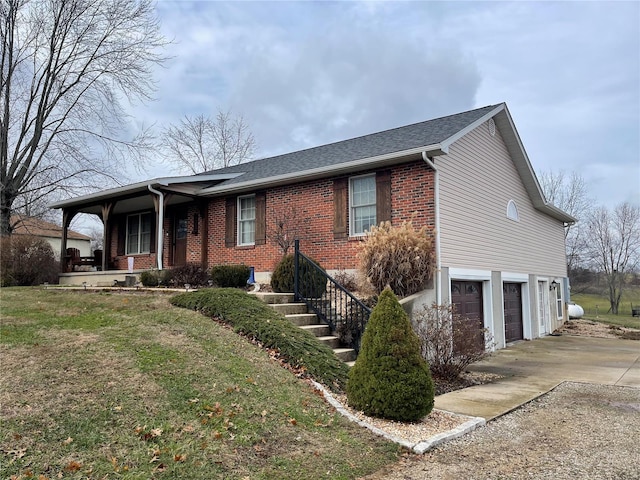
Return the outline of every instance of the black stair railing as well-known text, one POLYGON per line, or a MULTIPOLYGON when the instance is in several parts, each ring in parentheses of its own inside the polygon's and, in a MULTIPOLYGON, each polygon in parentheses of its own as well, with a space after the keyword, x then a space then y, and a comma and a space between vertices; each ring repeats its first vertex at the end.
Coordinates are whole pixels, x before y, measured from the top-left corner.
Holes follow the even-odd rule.
POLYGON ((361 338, 372 310, 347 290, 308 257, 300 252, 299 241, 296 239, 294 257, 294 292, 296 301, 304 302, 318 317, 322 322, 328 324, 332 332, 340 338, 342 344, 359 351, 361 338))

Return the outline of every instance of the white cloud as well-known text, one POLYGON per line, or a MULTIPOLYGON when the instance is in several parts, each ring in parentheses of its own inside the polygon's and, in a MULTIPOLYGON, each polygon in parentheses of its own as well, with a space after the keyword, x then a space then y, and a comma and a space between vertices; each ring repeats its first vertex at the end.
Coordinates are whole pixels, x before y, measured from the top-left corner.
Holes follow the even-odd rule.
POLYGON ((611 204, 634 196, 640 177, 640 4, 633 2, 297 2, 195 2, 166 0, 157 4, 165 33, 176 41, 168 53, 174 56, 165 69, 157 71, 159 101, 134 111, 139 121, 174 122, 187 113, 214 113, 219 107, 243 114, 257 138, 263 156, 374 132, 506 100, 535 169, 578 170, 591 182, 598 201, 611 204))

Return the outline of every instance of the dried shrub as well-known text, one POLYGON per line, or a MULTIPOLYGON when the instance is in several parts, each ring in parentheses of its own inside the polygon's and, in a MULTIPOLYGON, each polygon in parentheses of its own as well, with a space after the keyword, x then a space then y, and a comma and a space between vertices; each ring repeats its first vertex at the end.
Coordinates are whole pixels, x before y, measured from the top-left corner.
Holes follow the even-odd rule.
POLYGON ((478 329, 476 325, 455 311, 455 306, 449 304, 439 305, 434 303, 430 306, 425 306, 419 311, 413 315, 412 321, 413 327, 420 340, 422 356, 428 361, 433 375, 445 379, 455 379, 472 363, 479 361, 487 356, 493 345, 493 340, 486 329, 478 329))
POLYGON ((408 296, 423 289, 432 276, 433 268, 433 243, 428 234, 426 225, 417 231, 410 222, 404 221, 400 226, 392 226, 390 222, 382 222, 378 227, 372 227, 367 236, 358 255, 361 272, 372 285, 379 294, 387 285, 400 297, 408 296))
POLYGON ((378 303, 372 313, 362 339, 362 347, 355 364, 350 371, 347 386, 348 405, 368 415, 400 421, 417 421, 430 413, 434 404, 434 386, 427 362, 420 356, 420 342, 412 328, 408 317, 392 291, 387 288, 381 294, 378 303))
POLYGON ((38 285, 45 282, 58 283, 59 262, 55 260, 54 252, 50 244, 41 238, 30 235, 14 235, 1 238, 0 257, 0 286, 25 286, 38 285))
POLYGON ((229 287, 238 288, 246 287, 250 274, 250 267, 239 264, 233 265, 218 265, 211 268, 211 279, 216 286, 223 288, 229 287))
POLYGON ((199 265, 195 264, 187 264, 173 269, 172 270, 172 283, 179 287, 183 286, 185 284, 189 284, 194 287, 197 286, 203 286, 208 284, 209 276, 207 272, 199 265))
POLYGON ((334 280, 347 290, 353 292, 359 289, 359 285, 357 276, 355 274, 347 272, 343 270, 338 270, 340 271, 335 272, 333 276, 334 280))

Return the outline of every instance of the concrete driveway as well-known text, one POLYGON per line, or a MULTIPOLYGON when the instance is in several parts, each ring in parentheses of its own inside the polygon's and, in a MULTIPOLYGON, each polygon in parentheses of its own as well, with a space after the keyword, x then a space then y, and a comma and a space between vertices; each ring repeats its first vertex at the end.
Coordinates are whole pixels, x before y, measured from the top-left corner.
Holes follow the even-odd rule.
POLYGON ((640 341, 570 336, 549 336, 544 338, 521 342, 496 352, 489 358, 470 367, 470 371, 487 372, 502 375, 502 379, 489 384, 476 386, 438 396, 435 401, 435 408, 461 414, 484 418, 488 420, 501 416, 545 393, 565 381, 640 388, 640 341))

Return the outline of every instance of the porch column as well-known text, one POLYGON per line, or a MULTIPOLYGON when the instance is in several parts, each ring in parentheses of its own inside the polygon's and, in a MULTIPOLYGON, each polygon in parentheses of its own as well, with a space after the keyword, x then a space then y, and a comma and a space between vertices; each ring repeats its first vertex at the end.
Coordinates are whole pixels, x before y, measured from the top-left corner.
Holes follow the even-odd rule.
POLYGON ((103 225, 103 251, 101 263, 101 268, 104 273, 107 269, 108 263, 107 258, 110 257, 110 219, 113 208, 116 202, 107 202, 102 205, 101 209, 101 213, 103 225))
POLYGON ((61 272, 66 272, 66 254, 68 234, 68 230, 70 223, 74 217, 77 213, 77 211, 73 209, 63 209, 63 215, 62 234, 61 245, 60 258, 61 272))

